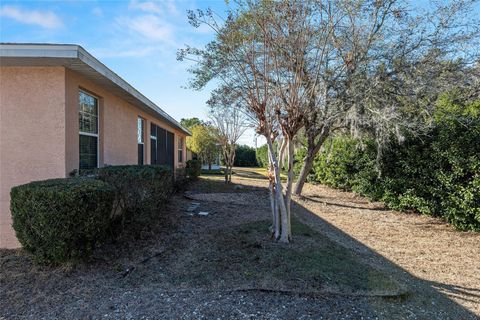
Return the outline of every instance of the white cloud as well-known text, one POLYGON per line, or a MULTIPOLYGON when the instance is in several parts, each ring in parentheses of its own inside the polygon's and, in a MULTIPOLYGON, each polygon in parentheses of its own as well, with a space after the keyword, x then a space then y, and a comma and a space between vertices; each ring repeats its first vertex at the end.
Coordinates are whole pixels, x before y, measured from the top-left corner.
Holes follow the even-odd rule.
POLYGON ((95 7, 92 9, 92 13, 96 16, 99 17, 103 16, 103 12, 101 8, 99 7, 95 7))
POLYGON ((0 10, 0 16, 10 18, 15 20, 21 23, 28 24, 36 25, 40 26, 44 28, 52 29, 61 27, 63 24, 60 18, 56 14, 51 11, 27 10, 22 9, 18 7, 12 6, 3 6, 0 10))
POLYGON ((163 11, 159 5, 160 4, 150 1, 145 2, 141 2, 134 0, 130 2, 129 7, 131 9, 136 9, 147 12, 161 14, 163 11))
POLYGON ((169 0, 171 1, 166 1, 166 3, 165 4, 169 12, 169 13, 177 15, 179 12, 174 2, 175 1, 169 0))
POLYGON ((167 13, 172 14, 178 14, 178 11, 173 1, 144 1, 132 0, 129 5, 129 9, 134 9, 150 13, 159 14, 163 14, 167 13))
POLYGON ((171 40, 171 38, 173 31, 173 27, 165 21, 157 16, 153 15, 144 15, 129 18, 124 17, 116 20, 124 27, 134 31, 144 37, 151 40, 162 41, 166 42, 171 40))

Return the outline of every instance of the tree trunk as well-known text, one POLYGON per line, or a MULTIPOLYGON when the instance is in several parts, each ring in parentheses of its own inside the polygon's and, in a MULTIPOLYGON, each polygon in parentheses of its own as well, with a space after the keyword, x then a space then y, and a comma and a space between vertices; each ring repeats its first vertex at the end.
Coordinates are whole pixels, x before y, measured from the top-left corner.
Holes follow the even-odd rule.
POLYGON ((222 147, 223 152, 223 156, 225 165, 224 180, 225 183, 228 183, 228 179, 229 173, 228 175, 229 169, 229 156, 227 152, 227 146, 224 144, 222 147))
POLYGON ((313 139, 309 141, 307 148, 307 154, 303 160, 304 160, 300 173, 293 192, 296 195, 301 195, 304 185, 309 173, 312 168, 315 156, 316 156, 329 134, 329 130, 322 130, 321 134, 320 134, 316 143, 312 143, 313 139))
POLYGON ((284 165, 284 156, 286 145, 286 139, 282 139, 282 142, 279 151, 279 155, 278 159, 279 165, 279 169, 282 170, 284 165))
POLYGON ((289 224, 287 210, 283 194, 282 185, 280 174, 280 171, 278 166, 278 162, 274 152, 273 144, 270 136, 267 136, 267 145, 270 152, 273 167, 275 183, 275 197, 277 202, 279 206, 279 210, 281 223, 281 227, 279 241, 287 243, 290 241, 290 235, 288 232, 288 226, 289 224))
POLYGON ((273 239, 278 240, 280 232, 279 220, 278 213, 278 205, 275 192, 275 180, 273 170, 273 162, 269 148, 267 151, 268 155, 268 171, 269 185, 270 197, 272 216, 272 225, 271 230, 273 239))
POLYGON ((235 153, 235 144, 233 144, 232 147, 230 157, 230 166, 229 177, 229 181, 230 183, 232 179, 232 175, 233 167, 234 163, 236 154, 235 153))
POLYGON ((293 182, 294 174, 293 170, 294 154, 294 145, 292 139, 288 137, 287 144, 288 167, 287 176, 287 180, 286 197, 285 195, 286 200, 286 204, 288 220, 287 229, 289 240, 292 237, 291 232, 291 201, 293 182))
POLYGON ((268 169, 269 184, 270 198, 272 214, 272 228, 271 230, 273 239, 278 240, 280 236, 280 226, 279 207, 278 202, 276 196, 275 183, 275 179, 273 171, 273 162, 269 149, 268 152, 268 158, 269 162, 268 169))

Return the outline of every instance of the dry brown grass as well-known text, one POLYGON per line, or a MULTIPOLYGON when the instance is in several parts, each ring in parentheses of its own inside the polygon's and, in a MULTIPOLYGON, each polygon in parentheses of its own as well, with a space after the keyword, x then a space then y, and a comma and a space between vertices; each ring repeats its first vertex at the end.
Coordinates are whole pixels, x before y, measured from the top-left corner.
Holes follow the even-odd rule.
POLYGON ((332 189, 324 186, 312 185, 307 185, 304 191, 304 198, 297 201, 324 222, 317 225, 324 226, 323 230, 333 239, 353 250, 358 251, 362 249, 349 239, 354 239, 400 267, 418 279, 422 279, 438 291, 443 293, 456 302, 480 316, 480 234, 472 232, 461 232, 439 219, 411 213, 403 213, 385 209, 381 203, 373 203, 355 194, 332 189), (324 227, 328 224, 337 228, 342 232, 335 232, 330 228, 324 227))
POLYGON ((307 185, 305 199, 295 199, 294 214, 304 224, 296 224, 294 243, 285 247, 270 240, 266 230, 270 216, 266 180, 245 175, 234 177, 234 185, 225 185, 220 177, 204 177, 191 187, 187 197, 177 195, 165 214, 167 219, 145 231, 138 239, 126 238, 100 249, 89 263, 69 269, 54 269, 36 266, 20 251, 0 250, 0 318, 137 318, 243 318, 276 319, 280 318, 337 319, 379 318, 384 319, 475 319, 479 312, 479 234, 457 232, 440 221, 426 217, 383 210, 382 206, 351 194, 319 186, 307 185), (369 296, 355 296, 356 293, 374 293, 386 288, 392 290, 391 283, 399 283, 408 289, 408 295, 393 299, 369 296), (201 202, 199 210, 211 212, 207 217, 190 216, 185 210, 192 201, 201 202), (285 294, 284 288, 292 288, 296 291, 324 293, 311 296, 285 294), (263 289, 259 290, 234 291, 230 289, 241 289, 263 289), (269 288, 284 293, 265 292, 269 288))

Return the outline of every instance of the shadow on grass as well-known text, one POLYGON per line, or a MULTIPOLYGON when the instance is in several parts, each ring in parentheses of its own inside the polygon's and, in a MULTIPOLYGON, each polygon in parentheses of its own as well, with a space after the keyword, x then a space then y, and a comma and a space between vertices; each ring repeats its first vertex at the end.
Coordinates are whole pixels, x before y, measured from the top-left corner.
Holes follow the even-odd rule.
POLYGON ((256 179, 261 179, 266 180, 267 178, 265 169, 259 167, 259 168, 238 167, 236 167, 233 169, 235 173, 236 178, 237 177, 247 178, 256 179))
MULTIPOLYGON (((268 235, 269 221, 261 220, 210 231, 200 235, 186 236, 175 247, 175 251, 163 258, 163 275, 155 280, 171 290, 180 287, 187 287, 193 290, 204 289, 211 289, 232 291, 253 290, 274 291, 304 294, 335 294, 359 296, 399 297, 406 294, 406 288, 390 277, 386 272, 378 270, 362 262, 346 248, 342 247, 295 219, 292 226, 297 238, 296 243, 286 244, 273 241, 268 235)), ((129 281, 137 283, 143 279, 145 272, 133 274, 129 281)), ((149 274, 155 273, 152 269, 149 274)))
MULTIPOLYGON (((268 280, 266 285, 272 285, 280 290, 286 286, 309 292, 320 290, 342 293, 364 293, 368 290, 373 297, 383 289, 386 295, 402 288, 407 290, 407 294, 399 294, 398 298, 393 300, 383 299, 371 301, 371 306, 373 313, 385 308, 389 309, 389 318, 403 318, 410 313, 419 311, 420 317, 439 318, 477 319, 476 315, 450 298, 453 297, 476 303, 480 295, 480 290, 475 288, 461 287, 418 278, 341 230, 332 225, 294 200, 292 211, 297 220, 294 224, 293 234, 294 240, 292 244, 286 245, 275 243, 266 238, 268 222, 258 222, 253 225, 245 225, 221 233, 217 233, 204 244, 210 250, 201 254, 206 257, 215 257, 208 264, 208 269, 213 271, 215 279, 226 282, 220 277, 222 264, 242 274, 233 282, 262 283, 261 278, 268 280), (245 245, 242 249, 225 261, 215 256, 215 252, 221 251, 238 250, 238 243, 245 245), (292 249, 297 250, 294 254, 290 253, 292 249), (383 276, 388 273, 389 280, 383 276)), ((186 275, 194 278, 201 283, 208 278, 203 271, 203 276, 196 278, 194 274, 186 275)), ((265 192, 266 187, 249 187, 250 190, 265 192)), ((209 185, 217 185, 217 181, 208 181, 209 185)), ((354 209, 373 209, 360 207, 350 206, 354 209)))
POLYGON ((180 196, 172 206, 178 210, 172 214, 179 222, 179 229, 166 230, 165 238, 158 238, 157 230, 145 240, 126 244, 120 243, 101 250, 105 260, 82 266, 68 275, 58 271, 33 266, 26 256, 0 252, 0 316, 26 313, 33 308, 45 311, 53 305, 77 306, 78 296, 101 302, 104 309, 109 304, 106 297, 114 292, 116 296, 132 291, 138 291, 139 299, 143 299, 140 292, 146 290, 179 292, 200 289, 227 291, 241 290, 250 291, 275 291, 287 293, 321 295, 326 294, 352 296, 361 296, 368 301, 361 305, 373 317, 388 319, 421 318, 430 319, 477 319, 476 315, 451 299, 450 296, 475 302, 480 294, 478 289, 445 284, 418 278, 316 215, 295 201, 292 208, 296 218, 293 223, 294 241, 290 244, 276 243, 269 238, 268 232, 269 220, 268 203, 261 207, 255 200, 264 201, 266 180, 247 185, 239 183, 225 184, 222 177, 213 176, 201 179, 191 186, 191 192, 229 193, 257 192, 259 196, 248 204, 240 205, 205 203, 206 211, 216 207, 217 213, 207 217, 189 217, 179 206, 190 202, 180 196), (125 275, 126 262, 132 271, 125 275), (131 261, 136 261, 135 270, 131 269, 131 261), (243 215, 247 216, 244 222, 238 217, 243 215), (37 301, 29 307, 32 300, 37 301))
POLYGON ((374 207, 354 206, 342 204, 326 201, 324 201, 316 199, 317 197, 302 196, 302 200, 303 199, 317 203, 333 206, 341 207, 345 208, 358 209, 368 210, 379 211, 389 211, 389 209, 385 207, 374 207))

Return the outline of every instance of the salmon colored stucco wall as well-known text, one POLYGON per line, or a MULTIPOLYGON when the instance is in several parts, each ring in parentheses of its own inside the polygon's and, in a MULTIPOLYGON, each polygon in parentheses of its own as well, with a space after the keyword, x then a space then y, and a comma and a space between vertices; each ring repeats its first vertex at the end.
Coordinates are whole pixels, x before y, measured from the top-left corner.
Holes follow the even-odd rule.
MULTIPOLYGON (((185 140, 185 134, 146 112, 114 95, 104 88, 97 85, 73 71, 66 69, 66 135, 67 147, 66 169, 68 173, 75 169, 78 169, 79 147, 78 101, 79 89, 99 98, 99 126, 100 166, 109 165, 136 164, 138 160, 137 145, 137 118, 141 116, 145 120, 145 164, 150 164, 150 126, 152 122, 175 134, 174 154, 176 168, 184 166, 185 158, 182 164, 178 162, 178 138, 182 136, 185 140)), ((186 147, 184 142, 184 156, 186 153, 186 147)))
POLYGON ((183 167, 185 163, 178 163, 178 138, 183 136, 184 142, 183 154, 186 155, 185 134, 162 121, 114 95, 75 72, 63 67, 0 67, 0 78, 0 248, 10 248, 19 246, 11 226, 11 217, 9 207, 11 187, 32 181, 68 176, 71 171, 78 168, 79 160, 79 143, 78 96, 80 89, 99 98, 99 165, 137 164, 137 116, 145 118, 145 164, 150 164, 150 126, 152 122, 174 133, 175 137, 174 142, 175 168, 183 167))
POLYGON ((0 67, 0 248, 10 248, 19 246, 11 226, 11 217, 9 207, 11 187, 32 181, 65 176, 65 96, 64 92, 65 82, 65 69, 61 67, 0 67))

